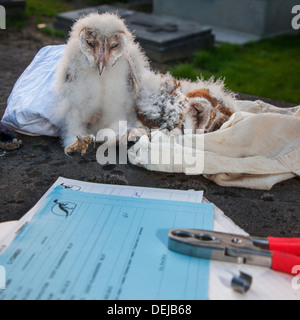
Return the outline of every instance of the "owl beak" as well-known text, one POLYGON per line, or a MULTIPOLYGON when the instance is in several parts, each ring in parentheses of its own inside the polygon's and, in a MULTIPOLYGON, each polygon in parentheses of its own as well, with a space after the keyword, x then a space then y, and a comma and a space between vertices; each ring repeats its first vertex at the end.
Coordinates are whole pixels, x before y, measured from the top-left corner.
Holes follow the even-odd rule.
POLYGON ((99 52, 99 53, 96 57, 96 64, 98 68, 99 72, 100 77, 101 76, 106 67, 106 57, 105 52, 99 52))
POLYGON ((103 61, 101 61, 98 66, 99 71, 99 75, 101 76, 105 68, 105 65, 103 61))

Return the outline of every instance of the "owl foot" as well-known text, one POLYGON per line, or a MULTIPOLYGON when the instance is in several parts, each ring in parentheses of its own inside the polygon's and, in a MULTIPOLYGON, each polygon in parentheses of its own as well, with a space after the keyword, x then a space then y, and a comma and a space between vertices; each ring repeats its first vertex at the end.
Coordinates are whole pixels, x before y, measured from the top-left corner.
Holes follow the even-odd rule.
POLYGON ((74 153, 79 153, 83 156, 85 155, 89 146, 92 142, 95 143, 95 136, 92 135, 84 137, 78 136, 77 137, 77 141, 69 146, 65 148, 65 153, 68 157, 69 156, 74 153))

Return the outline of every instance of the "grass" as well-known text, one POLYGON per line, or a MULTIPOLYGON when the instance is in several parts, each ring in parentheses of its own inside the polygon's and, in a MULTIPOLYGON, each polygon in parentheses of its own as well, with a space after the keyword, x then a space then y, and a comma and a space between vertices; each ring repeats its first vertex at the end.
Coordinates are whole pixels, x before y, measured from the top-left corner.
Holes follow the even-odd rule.
POLYGON ((186 63, 169 66, 165 68, 178 78, 186 78, 194 80, 202 76, 207 79, 213 76, 216 78, 225 78, 226 86, 233 91, 243 93, 285 101, 293 103, 300 104, 300 35, 285 35, 274 38, 266 39, 241 46, 239 45, 225 44, 202 51, 197 52, 192 60, 186 63))
POLYGON ((28 18, 34 16, 38 21, 36 22, 40 23, 45 22, 45 19, 53 18, 59 13, 72 10, 79 7, 98 6, 104 4, 108 4, 114 1, 112 0, 79 0, 75 1, 71 0, 26 0, 26 9, 25 14, 28 18))
POLYGON ((62 12, 71 10, 74 8, 71 1, 48 0, 27 0, 26 3, 25 17, 30 18, 28 17, 33 17, 35 18, 37 23, 41 23, 52 18, 55 18, 56 14, 62 12))

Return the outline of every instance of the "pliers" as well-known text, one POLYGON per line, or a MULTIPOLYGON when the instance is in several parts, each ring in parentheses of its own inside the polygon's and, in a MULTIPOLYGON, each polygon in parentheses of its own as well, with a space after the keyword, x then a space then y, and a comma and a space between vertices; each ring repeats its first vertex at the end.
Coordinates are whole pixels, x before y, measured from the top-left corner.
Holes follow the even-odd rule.
POLYGON ((250 237, 210 231, 193 229, 174 229, 169 231, 168 245, 169 249, 176 252, 187 255, 200 258, 216 260, 241 264, 246 264, 267 267, 280 272, 295 275, 300 272, 300 238, 280 238, 270 237, 266 238, 250 237))

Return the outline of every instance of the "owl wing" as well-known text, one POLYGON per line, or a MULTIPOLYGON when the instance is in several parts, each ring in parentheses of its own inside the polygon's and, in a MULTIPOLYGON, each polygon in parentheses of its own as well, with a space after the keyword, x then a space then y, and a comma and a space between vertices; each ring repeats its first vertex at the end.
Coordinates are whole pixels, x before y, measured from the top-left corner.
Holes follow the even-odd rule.
POLYGON ((128 62, 129 70, 130 83, 131 83, 135 98, 136 97, 137 97, 139 90, 142 77, 145 72, 150 70, 149 62, 148 59, 141 48, 139 44, 132 42, 134 43, 128 43, 128 46, 125 54, 127 62, 128 62))

